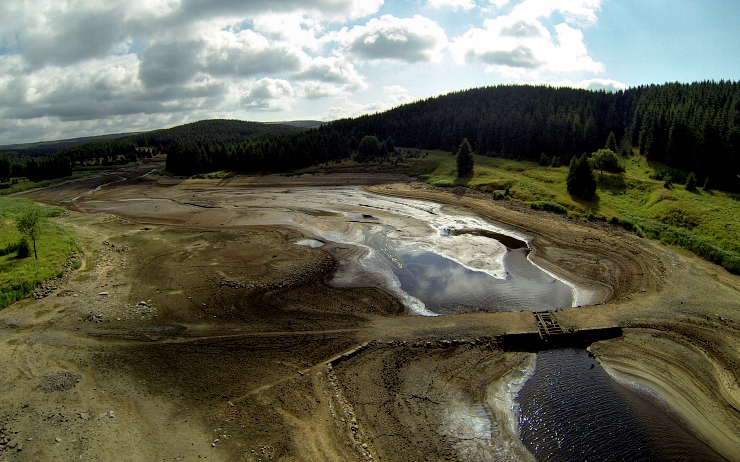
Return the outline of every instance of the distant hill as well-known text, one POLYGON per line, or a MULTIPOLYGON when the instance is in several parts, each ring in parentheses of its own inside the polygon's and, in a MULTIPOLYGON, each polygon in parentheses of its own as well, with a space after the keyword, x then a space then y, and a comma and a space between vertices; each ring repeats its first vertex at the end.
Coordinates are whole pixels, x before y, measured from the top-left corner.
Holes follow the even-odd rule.
POLYGON ((273 122, 279 124, 292 126, 306 129, 315 128, 319 127, 325 124, 326 122, 311 120, 298 120, 294 121, 273 122))
POLYGON ((191 141, 212 144, 233 143, 291 134, 305 130, 305 128, 284 123, 267 123, 220 119, 212 119, 194 122, 165 129, 156 130, 139 134, 130 138, 140 147, 149 146, 166 148, 172 143, 178 141, 191 141))
POLYGON ((0 152, 13 152, 17 155, 35 157, 49 154, 62 149, 77 146, 83 144, 102 141, 121 139, 136 135, 140 132, 133 132, 129 133, 122 133, 101 135, 60 140, 43 141, 28 143, 5 145, 0 145, 0 152))

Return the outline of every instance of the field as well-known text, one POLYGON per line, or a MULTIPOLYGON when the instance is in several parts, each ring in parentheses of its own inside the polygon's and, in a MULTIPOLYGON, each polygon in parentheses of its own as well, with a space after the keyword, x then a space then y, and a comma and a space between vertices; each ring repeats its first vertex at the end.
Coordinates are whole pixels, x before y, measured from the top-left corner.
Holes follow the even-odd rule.
MULTIPOLYGON (((33 257, 33 250, 30 257, 19 259, 14 251, 0 256, 0 309, 24 297, 34 289, 38 284, 60 275, 61 268, 68 256, 79 249, 73 235, 59 226, 47 225, 37 242, 38 260, 33 257)), ((64 209, 54 206, 37 205, 27 199, 17 198, 0 197, 0 249, 4 249, 15 244, 21 239, 22 235, 15 226, 15 218, 33 207, 38 207, 45 218, 61 215, 64 209)))

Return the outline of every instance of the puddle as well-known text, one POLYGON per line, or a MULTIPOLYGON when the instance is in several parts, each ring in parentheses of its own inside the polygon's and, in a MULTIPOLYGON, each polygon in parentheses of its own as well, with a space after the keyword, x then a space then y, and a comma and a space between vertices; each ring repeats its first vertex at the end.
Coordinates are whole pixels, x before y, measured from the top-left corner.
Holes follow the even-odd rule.
POLYGON ((295 242, 296 245, 305 246, 313 248, 318 248, 322 247, 326 244, 325 243, 314 239, 302 239, 295 242))

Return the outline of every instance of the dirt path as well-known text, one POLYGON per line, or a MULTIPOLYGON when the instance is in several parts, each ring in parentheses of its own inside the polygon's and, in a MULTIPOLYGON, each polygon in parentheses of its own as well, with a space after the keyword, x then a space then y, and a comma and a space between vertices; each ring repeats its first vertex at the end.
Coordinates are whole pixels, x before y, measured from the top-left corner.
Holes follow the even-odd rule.
MULTIPOLYGON (((144 170, 127 173, 129 179, 95 190, 106 178, 91 179, 25 194, 35 200, 59 204, 76 196, 75 209, 86 211, 93 200, 145 198, 173 204, 168 213, 113 214, 74 212, 56 222, 77 232, 86 251, 86 264, 61 290, 42 300, 25 300, 0 312, 0 427, 15 446, 2 445, 0 460, 197 460, 444 460, 521 460, 523 447, 510 439, 490 404, 490 393, 508 373, 526 362, 528 355, 498 350, 497 335, 536 330, 531 313, 480 313, 432 318, 400 316, 404 308, 388 294, 375 288, 337 289, 323 283, 337 262, 325 251, 292 244, 301 234, 292 228, 232 224, 233 209, 206 198, 209 188, 245 192, 262 182, 272 187, 277 178, 184 181, 142 175, 144 170), (202 206, 197 214, 180 204, 194 197, 202 206)), ((626 329, 623 338, 594 344, 591 349, 613 374, 646 387, 660 387, 668 402, 706 441, 733 461, 738 447, 740 355, 738 342, 740 279, 715 266, 606 224, 595 224, 503 204, 472 193, 461 195, 415 183, 371 186, 378 193, 430 200, 469 210, 530 235, 535 263, 590 290, 597 305, 558 311, 561 326, 578 328, 619 325, 626 329)), ((295 183, 329 185, 378 183, 377 178, 341 177, 300 177, 295 183)))

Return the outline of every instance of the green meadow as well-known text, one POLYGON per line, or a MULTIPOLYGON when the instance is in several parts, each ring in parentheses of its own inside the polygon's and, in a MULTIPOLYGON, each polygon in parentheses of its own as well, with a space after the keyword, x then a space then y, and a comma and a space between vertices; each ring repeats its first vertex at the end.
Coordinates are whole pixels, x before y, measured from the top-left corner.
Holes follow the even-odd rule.
POLYGON ((15 222, 16 217, 33 207, 37 207, 45 218, 49 218, 60 215, 64 210, 60 207, 48 206, 35 204, 29 200, 21 198, 0 197, 0 255, 0 304, 1 309, 25 297, 39 284, 49 279, 61 275, 63 265, 69 255, 80 249, 73 235, 62 228, 47 221, 41 234, 37 241, 38 261, 34 258, 32 249, 30 257, 25 258, 18 258, 15 251, 8 251, 20 241, 22 234, 16 229, 15 222))
POLYGON ((461 179, 456 178, 455 157, 443 151, 429 151, 426 157, 411 160, 411 173, 419 176, 434 186, 464 186, 491 193, 500 199, 508 188, 507 200, 516 200, 530 204, 534 208, 566 213, 571 216, 610 221, 642 236, 685 248, 708 260, 721 265, 732 272, 740 275, 740 195, 712 190, 705 191, 700 187, 695 191, 687 191, 684 185, 676 183, 667 189, 662 180, 652 179, 663 166, 649 163, 642 156, 634 155, 622 160, 626 168, 624 175, 595 172, 598 186, 596 195, 590 202, 571 197, 566 190, 567 167, 545 167, 535 163, 480 156, 476 155, 474 173, 471 178, 461 179))

